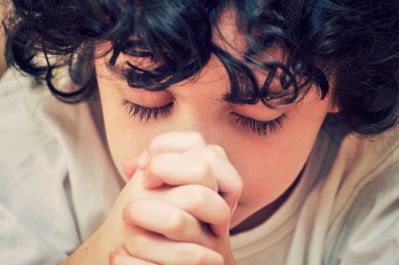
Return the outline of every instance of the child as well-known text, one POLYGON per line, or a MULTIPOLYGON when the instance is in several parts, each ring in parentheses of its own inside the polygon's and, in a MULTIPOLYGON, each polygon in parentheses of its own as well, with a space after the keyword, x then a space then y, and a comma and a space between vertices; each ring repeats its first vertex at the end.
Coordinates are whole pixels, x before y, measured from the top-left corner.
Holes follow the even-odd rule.
POLYGON ((213 264, 288 264, 292 265, 379 264, 398 264, 399 230, 398 130, 394 127, 397 120, 399 75, 399 1, 330 1, 326 0, 250 1, 152 1, 13 1, 5 25, 8 38, 6 52, 8 63, 34 78, 34 83, 9 70, 1 81, 0 165, 2 169, 0 201, 1 239, 0 259, 8 264, 213 264))

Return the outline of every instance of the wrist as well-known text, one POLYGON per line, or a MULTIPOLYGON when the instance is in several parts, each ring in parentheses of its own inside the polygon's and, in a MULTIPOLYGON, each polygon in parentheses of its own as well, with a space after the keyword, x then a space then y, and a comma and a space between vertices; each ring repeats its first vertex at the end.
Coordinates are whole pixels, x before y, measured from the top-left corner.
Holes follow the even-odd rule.
POLYGON ((88 265, 108 265, 108 259, 107 254, 101 247, 101 241, 98 235, 98 231, 97 231, 73 252, 61 265, 79 265, 83 264, 88 265))

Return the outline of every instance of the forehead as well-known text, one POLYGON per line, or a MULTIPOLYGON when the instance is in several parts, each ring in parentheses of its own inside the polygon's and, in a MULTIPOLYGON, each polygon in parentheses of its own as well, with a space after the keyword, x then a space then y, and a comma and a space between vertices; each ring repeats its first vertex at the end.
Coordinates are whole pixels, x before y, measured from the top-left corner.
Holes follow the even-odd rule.
POLYGON ((247 45, 245 37, 243 33, 238 29, 237 20, 237 15, 235 9, 229 8, 222 13, 216 26, 213 31, 213 42, 220 47, 233 56, 238 59, 242 59, 242 55, 247 49, 247 45))
MULTIPOLYGON (((226 8, 221 14, 217 24, 213 31, 213 42, 235 58, 241 61, 244 61, 243 55, 248 49, 248 45, 246 37, 244 32, 240 30, 238 21, 237 10, 233 8, 226 8)), ((275 45, 270 48, 264 51, 263 56, 265 57, 261 58, 257 57, 258 60, 264 62, 274 60, 283 61, 283 53, 282 49, 275 45)))
MULTIPOLYGON (((255 54, 251 54, 251 58, 257 62, 253 64, 245 56, 249 50, 247 39, 249 34, 244 32, 245 28, 240 26, 239 16, 235 8, 227 7, 221 12, 212 30, 212 43, 234 60, 224 59, 214 49, 214 47, 207 47, 207 53, 210 53, 210 59, 206 64, 202 65, 200 70, 194 74, 188 75, 161 88, 152 89, 150 85, 153 85, 161 87, 164 80, 172 79, 176 74, 172 70, 162 79, 158 79, 157 83, 150 84, 151 78, 147 89, 146 84, 142 85, 136 85, 134 78, 131 86, 153 91, 165 90, 169 91, 175 87, 185 86, 194 82, 216 83, 220 86, 222 80, 223 88, 230 88, 230 96, 226 95, 225 99, 231 103, 248 104, 244 102, 258 102, 253 99, 264 99, 269 102, 268 97, 272 99, 283 100, 290 98, 298 88, 291 85, 286 87, 282 82, 292 84, 292 75, 284 75, 283 80, 281 73, 286 70, 279 65, 284 65, 284 53, 283 49, 276 45, 262 49, 255 54), (235 59, 239 64, 233 62, 235 59)), ((152 61, 152 57, 141 57, 139 58, 121 53, 117 58, 117 67, 121 66, 128 62, 142 69, 158 72, 158 65, 160 65, 165 69, 172 69, 175 62, 186 64, 185 63, 175 49, 172 53, 176 56, 176 62, 161 59, 160 61, 152 61)), ((176 75, 184 75, 183 71, 184 67, 176 67, 181 70, 176 75)), ((156 47, 162 51, 162 42, 158 43, 156 47)), ((147 77, 142 78, 137 80, 147 80, 147 77)), ((286 102, 294 103, 294 101, 287 100, 286 102)), ((293 82, 301 81, 299 76, 299 79, 293 82)), ((143 73, 139 71, 139 76, 143 73)))

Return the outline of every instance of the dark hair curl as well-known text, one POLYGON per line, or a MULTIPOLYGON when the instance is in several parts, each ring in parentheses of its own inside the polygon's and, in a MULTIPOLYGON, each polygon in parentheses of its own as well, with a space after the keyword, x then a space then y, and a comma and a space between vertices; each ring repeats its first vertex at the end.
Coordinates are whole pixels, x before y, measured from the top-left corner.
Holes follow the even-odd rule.
POLYGON ((156 91, 161 90, 197 74, 208 62, 214 53, 226 68, 232 88, 225 98, 233 103, 254 104, 260 100, 266 105, 276 99, 285 104, 294 102, 314 84, 318 86, 322 99, 331 91, 329 80, 333 80, 333 96, 345 121, 353 130, 366 135, 377 134, 393 126, 398 118, 399 56, 399 1, 393 0, 243 0, 145 0, 67 0, 12 0, 13 7, 4 23, 7 35, 6 57, 9 64, 35 77, 39 81, 45 81, 54 95, 64 101, 73 103, 86 99, 95 85, 95 79, 92 64, 95 46, 103 41, 111 43, 109 50, 112 54, 108 63, 109 67, 117 69, 116 62, 121 53, 149 59, 154 63, 149 69, 128 63, 119 70, 130 86, 156 91), (221 13, 228 8, 236 10, 238 27, 246 38, 248 46, 242 60, 236 59, 212 41, 221 13), (67 65, 71 79, 81 88, 71 92, 59 91, 54 84, 54 70, 67 65), (277 46, 284 51, 284 61, 262 60, 268 49, 277 46), (264 84, 258 84, 251 67, 262 69, 269 74, 264 84), (270 87, 276 77, 285 93, 276 95, 270 87))

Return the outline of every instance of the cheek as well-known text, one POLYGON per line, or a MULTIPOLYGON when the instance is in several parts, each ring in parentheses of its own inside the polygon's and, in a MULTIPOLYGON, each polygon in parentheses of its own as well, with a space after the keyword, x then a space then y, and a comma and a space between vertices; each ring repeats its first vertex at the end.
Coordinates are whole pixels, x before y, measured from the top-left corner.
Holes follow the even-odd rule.
POLYGON ((107 57, 95 60, 95 65, 97 76, 97 80, 102 109, 107 142, 113 161, 120 175, 126 180, 124 172, 124 165, 127 160, 139 156, 147 147, 152 139, 160 132, 159 127, 152 127, 140 125, 140 123, 135 122, 129 117, 128 112, 121 104, 124 98, 119 88, 127 85, 126 81, 120 78, 106 67, 107 57))
MULTIPOLYGON (((107 141, 108 145, 113 161, 121 176, 124 176, 123 168, 126 161, 131 158, 139 156, 146 147, 153 136, 149 132, 144 133, 140 128, 133 128, 131 119, 128 115, 126 111, 121 105, 122 99, 122 95, 116 86, 115 77, 106 76, 99 73, 97 78, 105 128, 107 141)), ((100 65, 97 69, 97 72, 104 73, 108 73, 100 65)), ((121 81, 121 86, 123 81, 121 81)))
MULTIPOLYGON (((276 199, 288 189, 297 177, 305 164, 313 145, 313 141, 316 137, 310 137, 308 138, 292 139, 293 142, 298 141, 296 146, 292 146, 289 140, 277 146, 270 144, 265 147, 265 152, 250 152, 253 158, 253 162, 241 167, 242 176, 244 180, 244 189, 242 199, 243 203, 248 202, 254 207, 260 207, 270 203, 276 199)), ((259 146, 253 148, 259 149, 259 146)))
POLYGON ((126 114, 120 105, 121 98, 116 91, 117 89, 112 87, 108 87, 106 82, 98 81, 99 88, 105 128, 108 146, 113 160, 121 176, 124 176, 123 167, 127 159, 139 155, 143 147, 136 143, 142 143, 146 140, 141 138, 146 134, 132 132, 129 126, 129 122, 126 118, 126 114))
POLYGON ((239 172, 244 181, 244 189, 240 200, 241 206, 249 212, 253 212, 274 201, 286 191, 292 184, 298 176, 303 168, 309 156, 327 112, 327 102, 320 102, 298 110, 284 125, 283 129, 279 132, 263 139, 264 140, 250 141, 242 139, 240 146, 235 146, 236 150, 231 150, 232 155, 231 160, 239 172))

